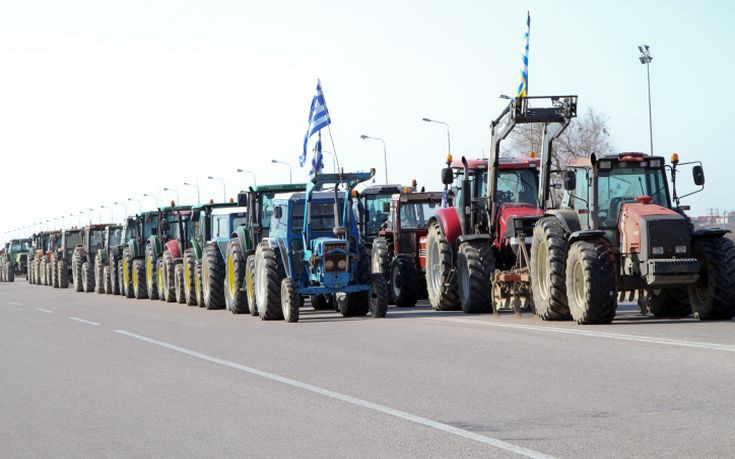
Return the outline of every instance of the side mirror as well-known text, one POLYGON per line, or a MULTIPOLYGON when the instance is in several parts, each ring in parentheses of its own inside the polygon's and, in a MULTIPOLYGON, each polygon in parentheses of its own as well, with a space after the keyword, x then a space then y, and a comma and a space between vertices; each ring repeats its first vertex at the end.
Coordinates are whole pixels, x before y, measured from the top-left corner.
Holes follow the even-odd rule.
POLYGON ((703 168, 701 165, 697 165, 693 167, 692 171, 693 179, 694 183, 698 186, 703 186, 705 183, 705 178, 703 170, 703 168))
POLYGON ((238 206, 245 207, 247 206, 247 193, 238 193, 237 200, 238 206))
POLYGON ((442 184, 446 185, 450 185, 452 184, 454 180, 454 176, 453 171, 451 168, 447 167, 442 169, 441 177, 442 179, 442 184))
POLYGON ((383 202, 382 206, 382 210, 385 214, 386 213, 390 212, 390 202, 383 202))
POLYGON ((274 208, 273 213, 274 217, 277 219, 281 219, 283 215, 282 212, 282 208, 279 206, 278 206, 274 208))
POLYGON ((564 173, 564 189, 568 191, 573 191, 576 187, 576 176, 575 171, 571 170, 566 170, 564 173))
POLYGON ((200 216, 200 212, 199 210, 195 210, 193 211, 192 212, 192 220, 199 220, 200 216))

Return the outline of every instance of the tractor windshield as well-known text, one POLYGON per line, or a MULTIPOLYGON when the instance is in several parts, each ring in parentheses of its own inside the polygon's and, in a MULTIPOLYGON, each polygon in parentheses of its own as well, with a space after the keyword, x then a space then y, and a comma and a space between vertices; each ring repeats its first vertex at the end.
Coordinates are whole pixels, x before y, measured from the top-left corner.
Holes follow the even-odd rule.
POLYGON ((122 241, 122 235, 123 231, 122 228, 115 228, 110 231, 109 236, 109 245, 110 247, 117 246, 121 245, 122 241))
POLYGON ((365 200, 365 230, 368 235, 377 234, 380 230, 382 225, 390 219, 390 211, 391 195, 376 195, 374 196, 368 196, 365 200))
POLYGON ((628 202, 634 202, 636 196, 649 196, 653 198, 652 203, 665 207, 669 207, 668 200, 666 179, 662 169, 642 168, 635 163, 627 162, 620 162, 610 169, 600 169, 598 181, 598 200, 600 225, 604 228, 611 228, 615 226, 623 203, 628 202))
POLYGON ((103 230, 95 230, 90 233, 89 246, 90 250, 95 251, 103 246, 103 230))
MULTIPOLYGON (((310 213, 310 232, 327 232, 331 233, 335 224, 334 213, 334 203, 333 202, 312 202, 310 213)), ((304 202, 298 202, 293 207, 291 218, 292 231, 300 234, 303 228, 304 208, 304 202)))
POLYGON ((264 193, 259 196, 260 206, 260 227, 263 229, 270 229, 271 217, 274 209, 273 200, 276 192, 270 192, 268 193, 264 193))
POLYGON ((426 229, 428 226, 428 220, 436 214, 436 212, 440 207, 440 203, 430 202, 409 202, 400 205, 400 221, 401 229, 426 229))
POLYGON ((537 173, 535 169, 514 169, 504 170, 500 169, 498 177, 497 186, 498 195, 497 200, 498 203, 508 202, 521 203, 528 203, 532 204, 536 202, 538 184, 537 173))
POLYGON ((67 232, 65 235, 65 239, 66 249, 72 248, 78 245, 81 245, 81 234, 78 230, 74 232, 67 232))
POLYGON ((12 252, 27 252, 29 249, 29 241, 13 241, 11 249, 12 252))

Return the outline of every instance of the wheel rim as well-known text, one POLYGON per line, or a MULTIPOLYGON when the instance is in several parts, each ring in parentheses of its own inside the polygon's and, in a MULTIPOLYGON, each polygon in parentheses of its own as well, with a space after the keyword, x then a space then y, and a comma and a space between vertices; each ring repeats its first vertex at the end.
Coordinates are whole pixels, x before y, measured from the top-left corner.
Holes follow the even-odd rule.
POLYGON ((209 273, 208 264, 205 260, 202 264, 202 287, 203 293, 205 297, 208 296, 209 286, 209 273))
POLYGON ((576 261, 574 265, 572 278, 572 282, 573 296, 575 300, 576 305, 582 305, 585 301, 585 286, 584 269, 582 264, 580 261, 576 261))
POLYGON ((235 294, 235 276, 234 259, 230 253, 227 258, 227 286, 229 293, 230 297, 234 298, 235 294))
POLYGON ((442 285, 441 264, 440 255, 439 244, 435 242, 431 247, 431 249, 429 253, 430 257, 430 261, 429 262, 431 271, 431 275, 430 277, 432 290, 436 293, 440 293, 442 285))
MULTIPOLYGON (((159 269, 157 275, 158 286, 163 286, 164 278, 163 279, 164 275, 163 269, 159 269)), ((165 295, 166 289, 162 288, 160 294, 163 294, 163 296, 165 300, 165 295)))
POLYGON ((255 297, 254 299, 255 288, 253 274, 254 269, 249 269, 246 275, 248 298, 251 307, 255 307, 257 310, 257 306, 255 304, 255 297))
POLYGON ((537 257, 537 270, 536 274, 537 282, 542 299, 547 300, 549 297, 550 270, 548 252, 548 247, 546 241, 542 241, 539 245, 537 257))
POLYGON ((125 259, 122 264, 123 268, 123 277, 124 285, 127 287, 129 284, 128 265, 127 259, 125 259))
POLYGON ((190 270, 189 265, 187 262, 184 266, 184 286, 187 294, 190 290, 191 285, 190 276, 190 270))
POLYGON ((139 282, 136 274, 135 276, 134 274, 133 279, 133 286, 134 290, 136 293, 137 294, 139 282))
MULTIPOLYGON (((258 274, 255 279, 255 288, 257 293, 256 298, 256 302, 259 303, 264 302, 267 292, 266 280, 264 279, 266 276, 262 267, 264 265, 261 263, 256 264, 256 269, 258 270, 258 274)), ((259 310, 262 309, 260 304, 258 304, 259 310)))

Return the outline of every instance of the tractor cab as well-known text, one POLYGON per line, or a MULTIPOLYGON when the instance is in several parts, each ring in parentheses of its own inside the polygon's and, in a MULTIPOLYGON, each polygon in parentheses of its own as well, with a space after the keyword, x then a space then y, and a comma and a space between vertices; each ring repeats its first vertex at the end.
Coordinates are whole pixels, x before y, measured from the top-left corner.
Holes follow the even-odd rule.
POLYGON ((293 184, 262 185, 250 187, 247 191, 239 192, 237 201, 239 206, 246 208, 247 216, 246 224, 242 225, 234 230, 232 236, 240 238, 241 245, 244 253, 252 253, 260 240, 264 237, 268 237, 270 232, 271 218, 274 209, 273 200, 277 193, 302 192, 306 190, 306 183, 293 184))
POLYGON ((356 198, 353 204, 355 212, 358 218, 358 224, 363 241, 369 248, 372 244, 373 240, 383 228, 390 226, 392 195, 403 192, 404 187, 397 184, 387 184, 385 185, 372 185, 365 188, 359 192, 354 193, 356 198))
POLYGON ((72 253, 76 247, 82 245, 83 229, 72 229, 64 230, 62 234, 60 234, 58 245, 56 248, 58 250, 60 258, 71 259, 72 253))
POLYGON ((236 228, 247 225, 247 208, 239 206, 237 202, 225 202, 223 203, 211 203, 197 206, 192 209, 193 235, 192 245, 196 244, 199 248, 199 254, 204 246, 210 242, 216 243, 219 247, 220 253, 223 256, 226 252, 228 243, 232 235, 236 228))
POLYGON ((107 224, 86 225, 84 228, 82 240, 80 244, 84 249, 89 258, 93 259, 98 251, 105 249, 106 241, 105 237, 107 224))

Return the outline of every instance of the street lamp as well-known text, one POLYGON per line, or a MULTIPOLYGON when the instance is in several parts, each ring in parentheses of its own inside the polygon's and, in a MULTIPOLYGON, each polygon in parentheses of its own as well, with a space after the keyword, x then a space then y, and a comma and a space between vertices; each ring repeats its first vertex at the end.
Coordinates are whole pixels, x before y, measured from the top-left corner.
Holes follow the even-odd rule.
POLYGON ((650 53, 650 49, 648 45, 642 44, 638 48, 641 53, 639 57, 640 63, 646 65, 647 71, 648 98, 649 120, 650 153, 652 156, 653 154, 652 122, 651 94, 650 73, 650 64, 653 58, 650 53))
POLYGON ((185 182, 183 184, 184 186, 195 187, 197 191, 197 204, 199 204, 201 203, 200 196, 200 191, 198 183, 196 184, 192 184, 185 182))
POLYGON ((157 209, 158 208, 160 208, 159 201, 159 199, 157 195, 147 194, 149 193, 145 193, 141 196, 146 197, 152 198, 155 200, 157 209))
POLYGON ((289 163, 272 159, 271 162, 275 164, 279 164, 286 165, 289 169, 289 179, 290 183, 294 183, 292 181, 292 171, 291 166, 289 163))
POLYGON ((163 191, 175 192, 176 194, 176 203, 180 203, 180 196, 178 190, 170 188, 165 187, 164 186, 163 191))
POLYGON ((224 179, 211 176, 206 177, 210 180, 220 181, 222 183, 223 189, 223 202, 226 202, 227 200, 226 182, 224 179))
POLYGON ((254 172, 249 170, 237 169, 236 171, 239 173, 243 173, 250 174, 252 177, 253 181, 253 185, 256 186, 257 184, 256 177, 254 172))
POLYGON ((434 120, 427 118, 422 118, 422 121, 427 122, 435 123, 444 125, 446 127, 447 131, 448 152, 448 154, 451 154, 451 150, 450 135, 449 126, 446 122, 435 120, 434 120))
POLYGON ((128 201, 136 202, 138 204, 139 208, 139 214, 143 213, 142 212, 142 208, 141 201, 139 200, 128 197, 127 200, 128 201))
POLYGON ((359 137, 364 140, 376 140, 382 142, 383 146, 384 154, 385 179, 385 183, 388 184, 388 172, 387 157, 386 146, 385 142, 382 138, 372 137, 364 134, 359 137))

